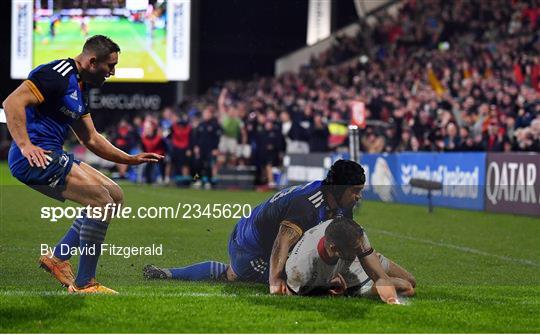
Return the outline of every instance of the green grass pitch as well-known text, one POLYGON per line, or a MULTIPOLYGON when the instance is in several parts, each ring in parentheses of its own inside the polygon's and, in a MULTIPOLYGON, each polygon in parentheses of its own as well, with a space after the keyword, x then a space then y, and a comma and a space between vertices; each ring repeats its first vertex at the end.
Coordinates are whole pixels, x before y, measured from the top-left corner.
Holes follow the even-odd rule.
MULTIPOLYGON (((208 259, 227 261, 226 243, 235 220, 211 219, 121 220, 111 223, 106 242, 121 245, 138 245, 163 244, 163 256, 122 257, 102 256, 97 279, 122 293, 117 296, 70 296, 46 273, 36 266, 40 243, 55 244, 70 225, 70 220, 64 219, 52 224, 40 218, 40 207, 60 205, 11 179, 4 163, 0 167, 1 186, 0 193, 0 332, 30 332, 121 333, 125 332, 256 333, 375 333, 439 333, 454 332, 483 333, 487 332, 540 333, 540 253, 539 248, 540 222, 535 218, 436 208, 434 214, 428 215, 424 207, 368 202, 364 202, 355 217, 366 229, 375 248, 411 271, 418 280, 417 295, 404 306, 388 306, 379 301, 357 298, 340 298, 278 297, 268 295, 266 286, 252 284, 194 283, 175 281, 144 281, 140 273, 143 265, 149 263, 165 266, 181 265, 208 259)), ((124 185, 126 206, 174 206, 178 203, 248 203, 254 205, 271 195, 266 193, 182 190, 174 188, 124 185)))
MULTIPOLYGON (((119 59, 118 68, 144 68, 145 78, 136 81, 167 81, 165 72, 166 58, 166 40, 165 29, 155 29, 152 46, 147 41, 145 23, 130 22, 126 19, 120 19, 114 21, 97 18, 91 18, 89 24, 89 36, 100 34, 108 36, 116 42, 121 48, 119 59)), ((56 59, 62 59, 68 57, 74 57, 81 52, 85 39, 80 29, 80 23, 73 21, 63 21, 56 25, 56 36, 52 40, 49 35, 49 22, 39 21, 34 36, 34 66, 49 62, 56 59)), ((124 79, 112 77, 111 81, 134 81, 134 79, 124 79)))

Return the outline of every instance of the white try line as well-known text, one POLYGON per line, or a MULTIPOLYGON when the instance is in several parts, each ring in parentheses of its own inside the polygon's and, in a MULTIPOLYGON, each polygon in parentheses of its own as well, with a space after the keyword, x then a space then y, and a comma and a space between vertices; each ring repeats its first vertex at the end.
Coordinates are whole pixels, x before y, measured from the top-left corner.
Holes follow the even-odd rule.
POLYGON ((376 229, 371 228, 370 231, 372 231, 389 236, 412 241, 440 247, 443 247, 460 251, 467 253, 488 257, 497 259, 509 262, 518 263, 524 265, 536 267, 540 267, 540 263, 536 262, 532 260, 516 258, 498 255, 476 249, 447 243, 437 242, 431 240, 412 237, 402 235, 384 230, 376 229))

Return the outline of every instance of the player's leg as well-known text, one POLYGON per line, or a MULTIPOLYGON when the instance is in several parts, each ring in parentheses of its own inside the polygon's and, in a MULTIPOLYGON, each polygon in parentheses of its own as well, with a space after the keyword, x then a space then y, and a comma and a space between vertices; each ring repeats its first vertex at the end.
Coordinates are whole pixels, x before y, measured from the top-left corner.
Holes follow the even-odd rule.
POLYGON ((266 257, 260 255, 239 244, 236 237, 238 227, 241 226, 245 219, 240 219, 240 220, 230 236, 228 244, 228 250, 230 262, 227 268, 226 275, 226 279, 229 281, 243 281, 264 283, 268 284, 269 272, 269 262, 270 254, 266 257))
POLYGON ((89 165, 83 162, 79 163, 80 168, 87 173, 89 177, 93 179, 93 184, 100 185, 106 188, 110 196, 115 204, 119 204, 123 203, 124 194, 120 186, 115 182, 100 172, 89 165))
MULTIPOLYGON (((82 217, 76 219, 66 234, 55 247, 54 256, 58 259, 65 261, 71 257, 71 253, 67 252, 70 248, 79 246, 79 237, 81 225, 86 217, 86 211, 81 212, 82 217)), ((123 200, 123 193, 120 187, 106 176, 91 167, 85 163, 81 163, 78 165, 94 179, 93 184, 101 184, 107 189, 115 204, 120 204, 123 200)))
POLYGON ((143 269, 143 276, 147 279, 171 279, 191 281, 200 281, 219 280, 224 278, 224 274, 226 273, 227 265, 224 263, 216 261, 206 261, 189 265, 184 267, 168 268, 160 268, 152 264, 146 265, 143 269))
POLYGON ((236 233, 236 227, 229 238, 228 249, 230 260, 229 265, 215 261, 206 261, 178 268, 160 268, 153 265, 148 265, 144 267, 143 272, 144 277, 148 279, 173 279, 195 281, 222 280, 233 281, 237 280, 268 283, 268 261, 247 251, 236 243, 235 235, 236 233))
MULTIPOLYGON (((237 277, 231 265, 230 265, 215 261, 206 261, 178 268, 160 268, 150 264, 145 266, 143 270, 143 276, 147 279, 173 279, 195 281, 203 281, 225 279, 223 280, 234 281, 237 277)), ((236 244, 234 243, 235 229, 231 235, 228 244, 229 254, 232 260, 237 254, 236 244)))
MULTIPOLYGON (((43 194, 56 200, 65 201, 65 198, 61 194, 65 186, 66 178, 75 162, 73 155, 60 151, 55 151, 50 154, 51 159, 46 169, 32 168, 25 160, 21 160, 18 148, 12 146, 10 153, 10 169, 14 176, 22 182, 43 194)), ((74 282, 75 278, 69 259, 71 254, 69 251, 71 247, 79 247, 79 234, 82 218, 77 218, 60 242, 54 249, 54 253, 49 252, 39 258, 39 263, 42 268, 53 275, 63 286, 69 286, 74 282)))
POLYGON ((101 246, 105 238, 109 219, 112 213, 105 214, 106 207, 114 204, 118 204, 122 201, 123 197, 121 190, 116 184, 88 165, 81 162, 81 165, 74 164, 66 179, 66 186, 61 195, 65 198, 76 202, 84 206, 90 206, 102 209, 102 217, 96 218, 84 217, 81 223, 79 238, 79 246, 82 250, 79 262, 79 267, 76 279, 74 285, 70 286, 70 291, 75 292, 89 290, 84 292, 103 292, 112 293, 115 292, 95 283, 95 279, 97 264, 101 251, 101 246))

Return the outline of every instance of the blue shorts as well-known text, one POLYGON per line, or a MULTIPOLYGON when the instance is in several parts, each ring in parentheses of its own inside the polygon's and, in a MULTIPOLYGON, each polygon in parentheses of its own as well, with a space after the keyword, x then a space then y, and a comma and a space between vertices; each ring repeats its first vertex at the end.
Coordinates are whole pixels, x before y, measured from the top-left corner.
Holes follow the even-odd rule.
POLYGON ((10 170, 13 176, 23 183, 31 187, 48 196, 61 201, 65 201, 65 199, 61 194, 65 189, 66 178, 72 167, 73 163, 80 164, 79 160, 74 159, 73 154, 69 154, 62 150, 56 150, 48 154, 52 159, 46 169, 38 167, 31 167, 27 159, 22 154, 17 145, 13 142, 10 148, 8 158, 8 162, 10 170))
POLYGON ((268 284, 269 274, 269 255, 264 255, 260 253, 254 252, 238 244, 236 237, 236 225, 229 239, 228 248, 230 261, 230 265, 240 281, 245 281, 263 283, 268 284))

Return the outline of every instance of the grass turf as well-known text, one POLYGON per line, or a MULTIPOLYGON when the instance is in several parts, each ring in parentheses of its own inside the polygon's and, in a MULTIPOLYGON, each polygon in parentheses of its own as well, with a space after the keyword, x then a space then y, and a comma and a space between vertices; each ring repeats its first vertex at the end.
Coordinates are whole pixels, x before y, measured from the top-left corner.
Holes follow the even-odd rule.
MULTIPOLYGON (((145 23, 130 22, 126 19, 110 20, 91 17, 89 25, 89 36, 100 34, 108 36, 120 46, 121 52, 117 68, 142 68, 144 72, 144 79, 126 79, 111 77, 110 81, 167 81, 164 67, 166 63, 166 37, 164 29, 155 29, 154 38, 151 48, 147 41, 145 23)), ((77 56, 81 52, 85 39, 80 29, 80 23, 70 20, 59 22, 56 28, 56 36, 52 40, 49 35, 49 21, 41 21, 37 23, 37 29, 34 35, 34 67, 57 59, 77 56)))
MULTIPOLYGON (((43 196, 12 179, 4 163, 0 168, 0 270, 0 332, 245 332, 254 333, 283 332, 298 333, 424 332, 428 333, 461 332, 480 333, 489 332, 540 333, 540 252, 538 247, 539 223, 535 218, 437 208, 430 216, 423 207, 365 201, 355 216, 366 229, 375 248, 412 272, 418 280, 417 295, 404 306, 389 306, 375 300, 355 298, 338 298, 280 297, 268 296, 266 286, 252 284, 194 283, 175 281, 144 281, 140 271, 145 263, 153 263, 163 266, 177 266, 208 259, 227 261, 226 247, 228 234, 235 223, 234 219, 129 219, 112 222, 106 241, 121 246, 163 244, 163 256, 135 256, 127 259, 117 256, 101 256, 97 279, 122 293, 118 296, 70 296, 47 274, 36 266, 40 243, 55 244, 71 223, 66 219, 53 223, 40 219, 40 206, 56 206, 60 204, 43 196)), ((181 190, 183 189, 124 185, 125 203, 130 206, 174 206, 178 203, 248 203, 254 205, 270 196, 266 193, 181 190)))

